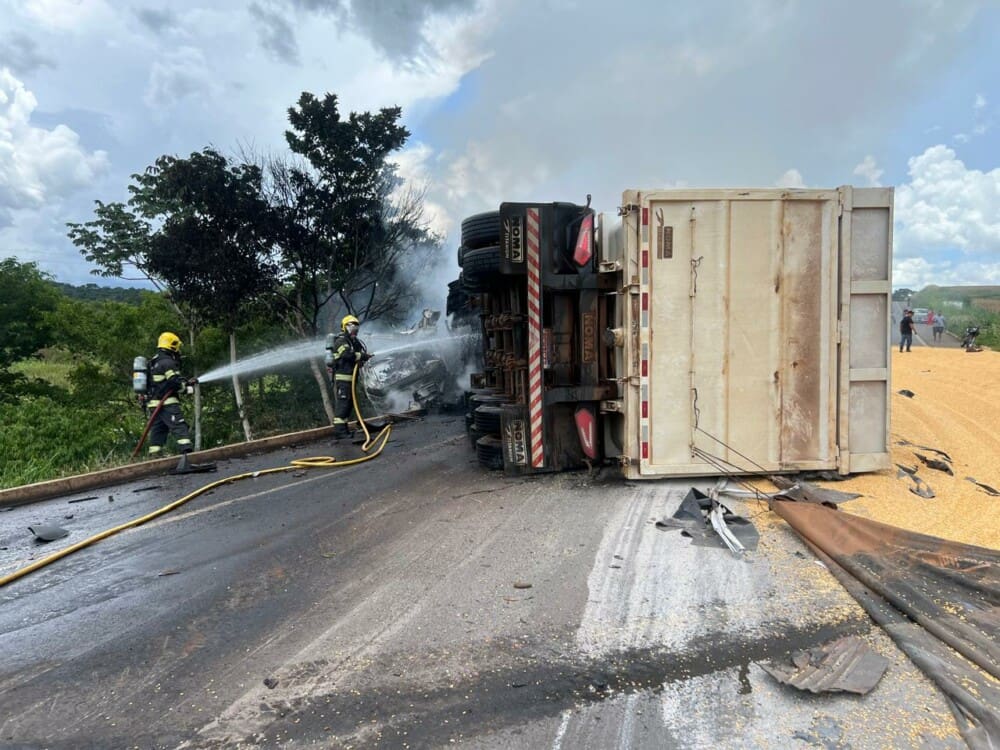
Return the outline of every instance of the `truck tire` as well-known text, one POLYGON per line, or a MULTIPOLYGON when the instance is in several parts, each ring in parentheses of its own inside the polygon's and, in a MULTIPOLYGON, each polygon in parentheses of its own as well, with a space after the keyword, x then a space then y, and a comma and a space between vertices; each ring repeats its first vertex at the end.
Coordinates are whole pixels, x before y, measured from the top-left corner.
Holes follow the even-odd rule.
POLYGON ((499 211, 492 211, 471 216, 462 221, 461 229, 462 243, 466 251, 500 243, 500 224, 499 211))
POLYGON ((474 414, 474 419, 475 427, 484 434, 500 435, 501 431, 501 406, 490 404, 483 404, 475 409, 474 414))
POLYGON ((476 449, 477 459, 480 465, 489 469, 503 469, 503 462, 502 443, 499 438, 491 435, 487 435, 478 439, 476 443, 476 449))
POLYGON ((473 426, 468 428, 468 433, 471 443, 472 449, 477 452, 477 444, 479 439, 486 435, 480 431, 473 426))
POLYGON ((448 283, 448 292, 446 306, 446 315, 451 315, 466 308, 468 301, 468 294, 463 288, 463 283, 461 279, 457 279, 448 283))
POLYGON ((499 246, 494 245, 480 248, 468 250, 464 256, 463 269, 462 273, 466 290, 475 293, 479 293, 489 291, 492 283, 499 277, 500 259, 500 251, 499 246))

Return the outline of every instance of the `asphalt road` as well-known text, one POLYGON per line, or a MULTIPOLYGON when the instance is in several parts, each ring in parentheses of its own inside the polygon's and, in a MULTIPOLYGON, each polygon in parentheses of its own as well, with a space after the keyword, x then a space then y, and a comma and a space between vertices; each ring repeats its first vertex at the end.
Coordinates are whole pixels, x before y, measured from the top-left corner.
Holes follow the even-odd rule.
MULTIPOLYGON (((933 326, 923 323, 916 323, 913 341, 913 347, 919 347, 924 346, 946 348, 960 348, 960 340, 945 330, 940 341, 935 342, 933 338, 933 326)), ((905 307, 904 303, 892 301, 891 336, 892 345, 898 349, 900 340, 899 323, 902 318, 905 307)))
MULTIPOLYGON (((782 522, 756 502, 731 501, 731 508, 751 518, 762 536, 758 549, 739 560, 726 550, 694 546, 677 531, 658 531, 653 522, 674 512, 689 482, 627 483, 608 473, 551 475, 520 480, 481 470, 474 462, 460 417, 434 417, 398 427, 383 456, 362 466, 271 475, 227 484, 149 524, 128 530, 0 589, 0 748, 231 748, 365 747, 574 748, 964 748, 942 696, 870 621, 782 522), (779 684, 757 665, 845 634, 860 634, 891 662, 883 681, 867 696, 803 693, 779 684)), ((113 488, 80 503, 68 496, 0 513, 0 576, 93 533, 155 509, 215 477, 193 475, 113 488), (43 546, 33 541, 26 527, 41 521, 70 529, 70 537, 43 546)), ((327 444, 220 464, 220 476, 287 464, 289 459, 332 452, 327 444)))

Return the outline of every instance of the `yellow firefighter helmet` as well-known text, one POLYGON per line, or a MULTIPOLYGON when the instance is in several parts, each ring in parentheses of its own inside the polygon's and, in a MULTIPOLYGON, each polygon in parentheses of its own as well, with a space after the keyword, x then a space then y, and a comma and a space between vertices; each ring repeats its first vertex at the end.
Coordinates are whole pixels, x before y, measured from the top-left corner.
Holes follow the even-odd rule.
POLYGON ((341 324, 341 329, 346 332, 348 324, 352 324, 360 326, 360 321, 353 315, 347 315, 342 319, 341 324))
POLYGON ((167 350, 175 353, 179 353, 181 346, 181 339, 175 334, 171 332, 164 332, 158 337, 157 348, 167 350))

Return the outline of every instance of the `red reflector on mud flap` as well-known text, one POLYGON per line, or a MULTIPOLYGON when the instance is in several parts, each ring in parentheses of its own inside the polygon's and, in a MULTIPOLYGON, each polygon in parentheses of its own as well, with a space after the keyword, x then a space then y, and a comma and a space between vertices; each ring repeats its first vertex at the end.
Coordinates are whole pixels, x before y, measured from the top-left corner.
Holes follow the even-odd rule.
POLYGON ((591 405, 580 405, 575 410, 574 417, 577 428, 581 446, 586 456, 592 459, 596 458, 596 441, 597 437, 596 432, 597 424, 596 409, 591 405))
POLYGON ((588 214, 581 224, 576 241, 573 259, 577 266, 583 267, 589 263, 593 254, 593 239, 594 219, 593 214, 588 214))

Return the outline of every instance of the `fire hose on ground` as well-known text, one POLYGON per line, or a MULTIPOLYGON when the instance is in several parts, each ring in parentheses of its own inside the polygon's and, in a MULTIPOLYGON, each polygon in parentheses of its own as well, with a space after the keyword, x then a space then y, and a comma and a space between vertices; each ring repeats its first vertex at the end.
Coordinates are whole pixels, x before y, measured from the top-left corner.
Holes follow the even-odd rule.
MULTIPOLYGON (((0 588, 73 553, 127 529, 140 526, 173 510, 214 488, 243 479, 307 468, 328 468, 349 466, 366 462, 380 456, 391 434, 392 423, 385 425, 373 438, 360 412, 356 395, 356 386, 358 366, 354 366, 351 384, 355 415, 365 437, 365 441, 360 447, 365 455, 356 458, 339 460, 332 456, 319 456, 293 460, 285 466, 247 472, 214 481, 152 512, 89 537, 0 578, 0 588)), ((159 409, 159 405, 151 417, 137 449, 142 443, 159 409)))

